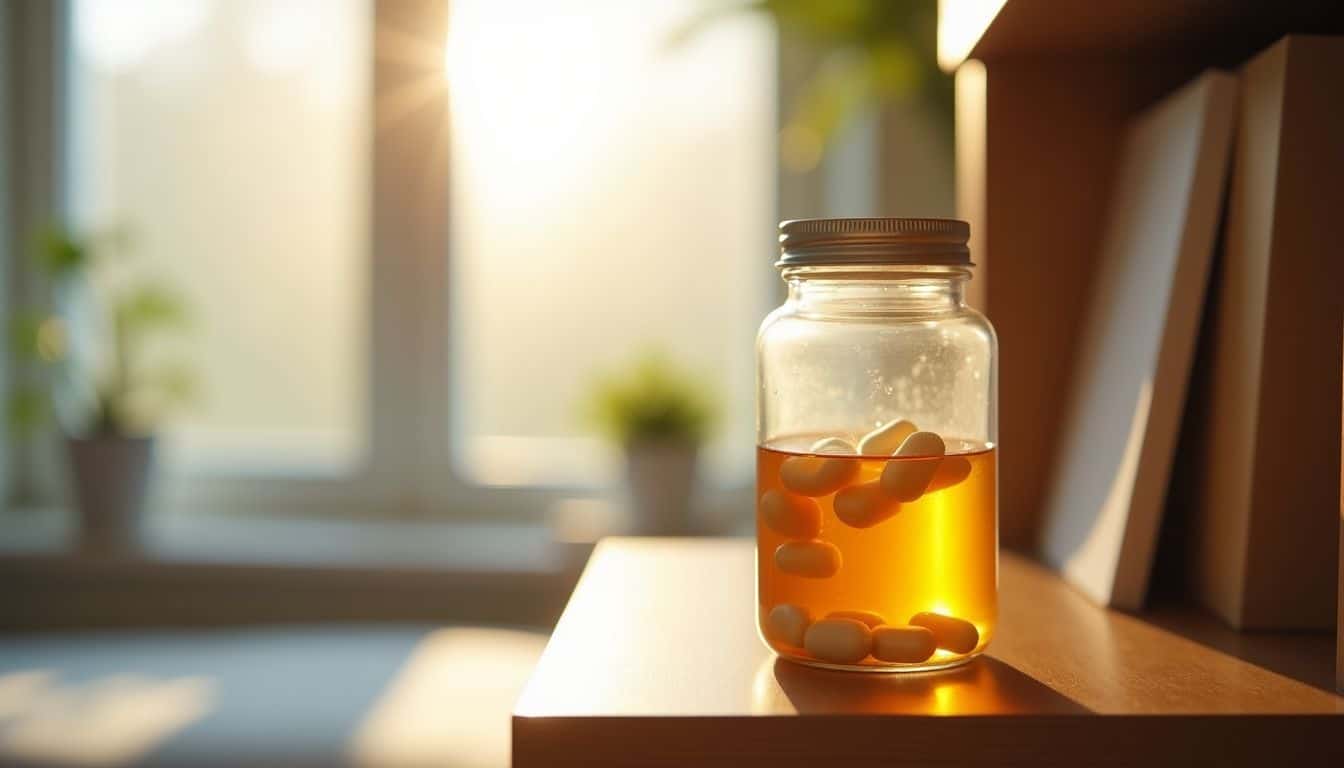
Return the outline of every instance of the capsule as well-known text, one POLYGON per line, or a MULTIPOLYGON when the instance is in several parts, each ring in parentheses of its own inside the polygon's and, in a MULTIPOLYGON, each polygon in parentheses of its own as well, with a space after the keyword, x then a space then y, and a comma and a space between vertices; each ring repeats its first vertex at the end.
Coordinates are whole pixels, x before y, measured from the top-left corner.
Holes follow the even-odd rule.
POLYGON ((857 475, 860 469, 858 462, 853 460, 808 455, 810 456, 792 456, 781 462, 780 477, 785 488, 797 494, 812 497, 826 496, 849 484, 857 475))
POLYGON ((970 621, 931 612, 921 612, 912 617, 909 622, 911 625, 925 627, 933 633, 938 648, 961 654, 970 653, 979 643, 978 629, 970 621))
POLYGON ((962 456, 951 455, 944 458, 930 480, 926 493, 932 493, 959 484, 968 477, 972 469, 970 461, 962 456))
POLYGON ((830 619, 843 618, 855 620, 862 622, 871 629, 875 629, 879 626, 885 623, 883 617, 876 613, 868 611, 858 610, 843 610, 829 613, 826 618, 830 619))
POLYGON ((846 525, 856 528, 869 528, 890 518, 900 511, 900 504, 887 495, 879 480, 866 483, 848 486, 837 493, 833 501, 833 508, 837 518, 846 525))
POLYGON ((820 660, 840 664, 855 664, 869 655, 871 644, 871 633, 867 625, 860 621, 843 618, 832 619, 828 618, 813 623, 806 631, 804 641, 804 648, 813 656, 820 660))
POLYGON ((775 550, 774 559, 777 568, 785 573, 808 578, 828 578, 836 574, 841 566, 841 553, 835 546, 827 542, 816 540, 808 541, 792 541, 782 544, 775 550))
POLYGON ((848 455, 855 455, 856 451, 854 445, 847 440, 837 437, 829 437, 817 441, 810 447, 809 452, 815 454, 848 455))
POLYGON ((932 432, 916 432, 905 439, 895 454, 895 459, 888 461, 883 471, 880 482, 885 493, 892 498, 904 502, 917 500, 928 489, 931 479, 941 463, 945 452, 945 444, 940 436, 932 432))
POLYGON ((810 498, 772 488, 762 495, 759 501, 759 507, 762 519, 766 526, 778 533, 789 538, 806 539, 816 538, 821 529, 821 511, 817 502, 810 498))
POLYGON ((909 626, 899 627, 883 626, 873 630, 871 641, 871 654, 878 660, 893 663, 917 663, 925 661, 933 655, 936 649, 936 640, 933 632, 926 627, 918 626, 909 626))
POLYGON ((803 647, 804 636, 806 631, 812 622, 810 612, 804 607, 791 604, 780 604, 773 607, 767 617, 767 634, 773 639, 784 644, 797 648, 803 647))
POLYGON ((917 431, 916 426, 910 421, 899 419, 884 424, 863 437, 858 444, 859 454, 866 456, 891 456, 909 436, 917 431))

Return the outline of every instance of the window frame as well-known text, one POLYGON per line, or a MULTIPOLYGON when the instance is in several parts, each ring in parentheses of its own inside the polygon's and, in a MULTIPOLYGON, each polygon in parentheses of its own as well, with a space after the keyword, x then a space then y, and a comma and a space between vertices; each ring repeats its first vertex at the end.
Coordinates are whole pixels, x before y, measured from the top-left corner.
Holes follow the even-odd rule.
MULTIPOLYGON (((12 217, 11 188, 17 175, 12 164, 10 119, 12 103, 8 78, 0 76, 0 181, 0 221, 0 260, 0 296, 9 307, 9 265, 13 242, 11 222, 12 217)), ((12 45, 10 34, 12 5, 6 4, 0 7, 0 71, 14 71, 12 45)), ((0 338, 0 399, 7 403, 10 396, 10 353, 8 333, 0 338)), ((8 441, 0 438, 0 500, 8 499, 11 473, 11 458, 8 441)))
MULTIPOLYGON (((345 473, 261 474, 212 470, 159 478, 155 508, 167 514, 321 515, 354 518, 442 519, 459 521, 538 522, 562 500, 604 498, 609 490, 589 487, 481 485, 462 475, 451 454, 454 419, 451 391, 454 335, 452 331, 448 88, 436 89, 430 101, 387 127, 377 121, 378 106, 404 86, 430 77, 442 79, 443 56, 398 56, 398 50, 441 51, 448 29, 448 0, 372 0, 373 23, 369 257, 366 412, 367 450, 364 460, 345 473)), ((30 117, 15 128, 9 147, 24 147, 25 169, 15 178, 12 247, 22 242, 18 233, 58 212, 65 212, 69 180, 64 165, 71 87, 67 62, 72 43, 70 0, 18 0, 19 13, 11 13, 10 39, 22 41, 25 79, 51 85, 44 98, 40 87, 10 93, 11 114, 30 117)), ((8 464, 21 504, 66 502, 60 463, 49 459, 62 454, 55 428, 41 438, 12 446, 8 464)), ((834 175, 830 153, 817 169, 797 176, 778 172, 774 179, 777 207, 783 214, 829 211, 827 190, 834 175)), ((701 503, 708 520, 742 520, 754 479, 748 476, 725 485, 702 489, 701 503)), ((782 119, 788 97, 802 80, 807 61, 800 44, 777 37, 777 109, 782 119)), ((11 258, 10 297, 23 298, 25 284, 23 258, 11 258)), ((771 296, 782 301, 785 286, 773 279, 771 296)), ((864 136, 859 152, 875 152, 871 136, 864 136)))
MULTIPOLYGON (((65 1, 13 0, 0 7, 0 15, 4 15, 3 73, 7 79, 4 90, 5 105, 0 115, 4 122, 5 185, 4 256, 0 265, 0 288, 7 308, 27 305, 34 293, 27 257, 31 232, 59 211, 61 168, 61 86, 63 63, 60 36, 66 13, 65 1)), ((0 425, 0 442, 5 443, 2 499, 22 503, 45 502, 52 497, 51 489, 59 487, 57 467, 41 458, 52 455, 60 447, 54 433, 40 432, 20 442, 13 439, 13 432, 7 423, 0 425)), ((7 331, 0 342, 4 357, 0 385, 8 414, 8 399, 15 367, 7 331)))
POLYGON ((440 51, 447 34, 448 4, 442 0, 373 0, 370 173, 368 271, 369 340, 366 346, 366 451, 363 461, 343 473, 264 475, 218 471, 185 473, 162 482, 160 504, 164 509, 210 513, 315 514, 353 517, 533 520, 538 502, 545 502, 545 489, 497 489, 477 487, 456 474, 449 459, 451 429, 448 304, 449 236, 449 152, 447 88, 427 89, 427 103, 399 117, 393 126, 379 124, 378 107, 410 84, 443 77, 443 55, 405 56, 402 51, 440 51))

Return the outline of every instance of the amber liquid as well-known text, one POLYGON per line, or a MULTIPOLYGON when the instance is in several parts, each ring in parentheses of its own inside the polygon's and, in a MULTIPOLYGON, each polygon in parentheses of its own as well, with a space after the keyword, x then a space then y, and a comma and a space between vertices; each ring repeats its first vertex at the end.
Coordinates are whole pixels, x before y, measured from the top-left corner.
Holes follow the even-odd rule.
MULTIPOLYGON (((894 516, 869 528, 852 528, 835 517, 832 495, 816 498, 822 513, 819 539, 835 546, 841 553, 841 568, 828 578, 812 578, 781 572, 775 565, 774 552, 789 539, 768 527, 757 512, 758 626, 766 643, 781 656, 825 667, 802 649, 772 639, 765 629, 768 612, 779 603, 804 606, 815 620, 835 611, 858 610, 878 613, 887 625, 904 625, 917 613, 929 611, 962 618, 976 625, 980 641, 970 653, 958 654, 940 649, 924 663, 908 665, 887 664, 869 657, 858 666, 889 669, 929 669, 955 665, 980 653, 994 635, 997 607, 997 453, 990 445, 948 439, 948 455, 957 454, 970 461, 971 472, 962 482, 903 504, 894 516)), ((786 450, 796 445, 807 446, 820 436, 799 436, 772 447, 757 447, 757 498, 770 489, 782 489, 780 466, 790 456, 811 455, 805 450, 786 450)), ((880 477, 889 457, 843 457, 860 465, 854 483, 870 482, 880 477)))

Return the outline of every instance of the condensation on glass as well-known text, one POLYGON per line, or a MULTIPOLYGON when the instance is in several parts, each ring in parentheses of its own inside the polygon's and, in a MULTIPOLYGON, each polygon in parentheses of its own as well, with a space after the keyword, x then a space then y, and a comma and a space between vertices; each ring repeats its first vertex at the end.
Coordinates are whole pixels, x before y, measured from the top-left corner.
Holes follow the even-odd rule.
POLYGON ((780 271, 788 287, 788 300, 765 319, 758 335, 757 616, 761 639, 781 657, 817 666, 870 671, 930 670, 959 664, 981 653, 995 633, 997 605, 997 555, 996 336, 986 318, 966 305, 962 292, 972 273, 965 222, 936 219, 828 219, 782 223, 780 271))

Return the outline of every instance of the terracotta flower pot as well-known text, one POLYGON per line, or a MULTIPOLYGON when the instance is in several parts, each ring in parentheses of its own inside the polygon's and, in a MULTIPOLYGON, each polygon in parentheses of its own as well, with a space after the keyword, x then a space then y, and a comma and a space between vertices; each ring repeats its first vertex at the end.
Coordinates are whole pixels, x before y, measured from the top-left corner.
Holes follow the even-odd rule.
POLYGON ((692 532, 691 501, 696 482, 697 446, 693 443, 674 441, 648 441, 634 443, 626 447, 626 492, 631 531, 638 535, 683 535, 692 532))
POLYGON ((80 545, 86 551, 108 553, 129 551, 137 546, 145 507, 154 457, 154 438, 97 435, 88 437, 68 437, 66 441, 80 527, 80 545))

